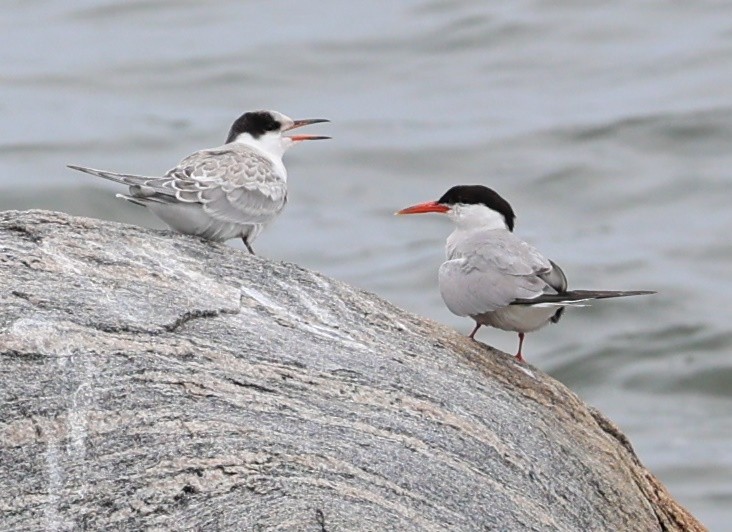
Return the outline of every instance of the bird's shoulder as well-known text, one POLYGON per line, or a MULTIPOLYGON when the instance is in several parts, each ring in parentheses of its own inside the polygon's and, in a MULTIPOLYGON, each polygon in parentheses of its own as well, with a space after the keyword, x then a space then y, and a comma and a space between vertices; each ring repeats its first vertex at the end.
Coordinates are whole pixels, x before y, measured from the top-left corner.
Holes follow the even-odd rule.
POLYGON ((537 275, 548 273, 552 268, 550 261, 543 256, 538 250, 512 233, 506 230, 472 230, 453 233, 448 240, 448 259, 462 258, 466 259, 460 263, 464 269, 495 270, 501 273, 514 276, 537 275))
POLYGON ((209 183, 226 188, 252 188, 261 184, 283 181, 272 161, 262 153, 251 147, 238 143, 230 143, 219 147, 201 150, 193 153, 183 159, 165 175, 176 180, 191 181, 198 184, 209 183))

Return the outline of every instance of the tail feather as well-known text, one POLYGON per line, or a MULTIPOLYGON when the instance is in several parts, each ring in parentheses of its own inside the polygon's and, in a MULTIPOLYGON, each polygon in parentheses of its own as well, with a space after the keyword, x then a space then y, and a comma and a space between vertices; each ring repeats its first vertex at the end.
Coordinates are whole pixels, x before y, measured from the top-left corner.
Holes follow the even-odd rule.
POLYGON ((67 165, 68 168, 72 169, 107 179, 125 185, 130 185, 145 186, 162 178, 159 177, 153 177, 119 173, 72 165, 67 165))
POLYGON ((548 306, 581 305, 581 304, 592 300, 655 294, 657 292, 651 291, 603 291, 581 290, 572 290, 564 293, 556 294, 543 294, 538 297, 531 299, 516 299, 511 304, 518 305, 543 306, 548 306))
POLYGON ((141 199, 135 198, 135 197, 123 194, 116 194, 115 197, 118 198, 123 199, 131 203, 144 207, 148 207, 148 205, 151 201, 155 202, 149 198, 141 199))

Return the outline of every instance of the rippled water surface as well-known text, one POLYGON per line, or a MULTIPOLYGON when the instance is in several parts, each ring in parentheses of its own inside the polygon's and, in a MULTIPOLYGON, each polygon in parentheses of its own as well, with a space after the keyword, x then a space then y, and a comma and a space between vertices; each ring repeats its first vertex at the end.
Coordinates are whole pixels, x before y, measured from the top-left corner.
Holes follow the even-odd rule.
MULTIPOLYGON (((570 310, 560 324, 527 336, 526 356, 615 420, 629 435, 639 456, 682 502, 713 529, 722 530, 732 519, 732 284, 732 5, 728 2, 625 1, 613 2, 546 1, 256 2, 6 0, 0 20, 0 209, 40 207, 152 226, 160 225, 140 208, 114 200, 115 185, 64 169, 66 162, 138 173, 163 172, 192 150, 221 144, 233 119, 246 110, 271 107, 297 118, 328 116, 334 122, 308 131, 334 135, 332 141, 298 146, 286 155, 290 174, 290 203, 281 218, 255 243, 260 254, 297 263, 373 291, 403 307, 469 332, 472 323, 451 315, 442 305, 435 283, 449 224, 438 216, 393 218, 396 209, 438 197, 452 184, 484 183, 508 197, 518 214, 517 232, 563 266, 574 288, 657 289, 659 296, 594 304, 591 308, 570 310)), ((482 329, 480 339, 513 353, 515 334, 482 329)))

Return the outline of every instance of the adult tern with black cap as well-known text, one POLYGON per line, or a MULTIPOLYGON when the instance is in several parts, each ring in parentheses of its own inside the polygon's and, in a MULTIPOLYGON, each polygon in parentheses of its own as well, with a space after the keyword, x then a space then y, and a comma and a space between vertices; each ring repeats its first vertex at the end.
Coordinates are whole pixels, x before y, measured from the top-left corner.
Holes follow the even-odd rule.
POLYGON ((214 241, 224 241, 234 238, 241 238, 250 253, 254 253, 251 244, 265 226, 281 212, 287 200, 287 172, 282 160, 284 153, 295 144, 307 140, 327 139, 331 137, 302 134, 286 136, 282 133, 304 126, 329 121, 325 119, 294 120, 276 111, 262 110, 244 113, 232 124, 225 144, 219 147, 197 151, 185 158, 176 166, 161 176, 152 177, 112 172, 71 165, 70 168, 111 180, 129 186, 129 193, 116 196, 147 208, 174 230, 214 241))
POLYGON ((433 212, 446 214, 455 224, 455 229, 447 239, 446 250, 447 260, 439 267, 439 286, 442 297, 449 310, 459 316, 469 316, 477 323, 470 335, 471 340, 482 325, 518 332, 519 344, 516 360, 524 362, 522 350, 525 333, 536 330, 550 323, 558 322, 566 306, 583 304, 591 300, 653 294, 653 291, 614 291, 568 290, 567 279, 561 268, 513 233, 515 214, 510 204, 494 190, 481 185, 463 185, 452 187, 439 200, 419 204, 400 210, 395 214, 412 214, 433 212))

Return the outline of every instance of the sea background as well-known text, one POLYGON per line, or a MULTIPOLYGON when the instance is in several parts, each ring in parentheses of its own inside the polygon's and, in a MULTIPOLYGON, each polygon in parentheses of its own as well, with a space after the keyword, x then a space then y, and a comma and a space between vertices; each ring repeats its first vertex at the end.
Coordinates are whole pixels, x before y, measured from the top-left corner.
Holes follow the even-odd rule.
MULTIPOLYGON (((290 174, 290 201, 284 213, 254 244, 259 255, 296 263, 379 294, 399 306, 469 333, 472 322, 451 315, 440 300, 435 277, 451 225, 438 215, 394 218, 398 208, 437 198, 452 185, 481 183, 496 189, 512 203, 518 215, 516 232, 562 266, 574 288, 658 290, 658 296, 596 303, 590 308, 568 310, 559 325, 528 335, 524 352, 529 361, 557 378, 620 425, 642 460, 668 487, 673 495, 713 530, 724 530, 732 520, 732 13, 731 2, 529 0, 502 2, 463 0, 342 2, 314 1, 4 0, 0 35, 0 209, 43 208, 161 228, 161 224, 142 209, 113 198, 121 187, 64 168, 67 162, 140 174, 162 173, 191 151, 221 144, 233 119, 246 110, 270 107, 296 118, 328 117, 333 123, 307 128, 310 133, 333 135, 333 140, 298 145, 285 156, 290 174)), ((517 343, 515 334, 483 328, 478 338, 513 354, 517 343)))

